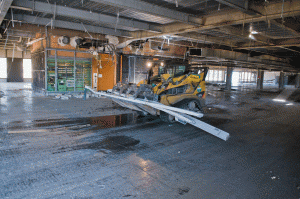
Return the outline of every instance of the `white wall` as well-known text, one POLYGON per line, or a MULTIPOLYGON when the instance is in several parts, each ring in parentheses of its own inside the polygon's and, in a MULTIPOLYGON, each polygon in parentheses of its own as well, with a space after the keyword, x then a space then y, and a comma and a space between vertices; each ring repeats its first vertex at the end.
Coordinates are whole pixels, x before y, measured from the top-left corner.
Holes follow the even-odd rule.
POLYGON ((31 59, 23 59, 23 76, 24 80, 27 79, 31 79, 32 77, 32 66, 31 59))
POLYGON ((277 83, 276 76, 278 80, 279 75, 280 77, 280 72, 276 72, 272 71, 273 72, 268 71, 264 71, 264 84, 267 85, 275 85, 277 83))
POLYGON ((6 79, 7 77, 7 59, 5 58, 0 58, 0 76, 1 80, 2 78, 6 79))
MULTIPOLYGON (((32 76, 32 66, 31 59, 23 59, 23 74, 24 82, 31 82, 32 76)), ((7 80, 7 59, 5 58, 0 58, 0 82, 6 82, 7 80)))

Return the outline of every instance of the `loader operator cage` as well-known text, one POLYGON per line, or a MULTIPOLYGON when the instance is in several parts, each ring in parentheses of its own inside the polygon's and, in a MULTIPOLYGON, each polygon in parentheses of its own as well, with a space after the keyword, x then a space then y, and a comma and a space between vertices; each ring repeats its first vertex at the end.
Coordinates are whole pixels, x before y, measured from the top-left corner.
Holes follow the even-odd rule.
POLYGON ((191 72, 194 74, 199 74, 204 73, 203 80, 204 82, 206 77, 207 76, 208 70, 210 68, 206 67, 199 67, 194 65, 190 65, 189 70, 191 72))
POLYGON ((181 62, 175 61, 168 61, 165 66, 160 68, 159 73, 159 75, 164 74, 169 74, 174 77, 179 76, 185 74, 189 73, 188 72, 189 65, 188 62, 184 62, 180 61, 181 62))
POLYGON ((204 73, 203 81, 205 81, 206 75, 207 77, 208 67, 200 67, 197 65, 191 65, 187 63, 189 62, 170 62, 165 65, 166 66, 161 66, 159 69, 159 75, 164 74, 169 74, 174 77, 177 77, 182 75, 191 73, 200 75, 198 74, 204 73))

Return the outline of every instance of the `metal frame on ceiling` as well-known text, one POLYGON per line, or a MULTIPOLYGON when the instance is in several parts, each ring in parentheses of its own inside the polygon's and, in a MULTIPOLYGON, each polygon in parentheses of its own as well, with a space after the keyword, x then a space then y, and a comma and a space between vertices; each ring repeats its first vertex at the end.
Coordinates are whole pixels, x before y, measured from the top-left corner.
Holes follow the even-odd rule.
MULTIPOLYGON (((0 18, 4 13, 7 23, 2 23, 2 28, 12 30, 14 29, 14 23, 21 23, 34 24, 40 26, 51 26, 51 28, 62 28, 82 31, 99 34, 107 34, 122 37, 124 42, 119 45, 120 48, 127 45, 133 41, 152 39, 157 40, 164 39, 164 37, 178 38, 171 43, 186 46, 186 42, 191 42, 193 46, 203 45, 207 47, 211 46, 222 49, 226 48, 230 48, 234 51, 247 53, 254 52, 284 59, 295 59, 300 53, 300 49, 292 46, 300 46, 300 33, 285 24, 285 19, 300 16, 300 0, 277 2, 268 1, 258 4, 257 2, 245 0, 196 0, 182 1, 160 0, 155 1, 151 0, 18 0, 10 1, 2 0, 0 18), (206 9, 204 13, 199 7, 206 9), (263 52, 259 49, 265 49, 263 52), (269 48, 276 48, 272 50, 269 48)), ((15 42, 16 38, 12 35, 8 38, 6 34, 3 34, 3 40, 8 40, 8 46, 15 42)))

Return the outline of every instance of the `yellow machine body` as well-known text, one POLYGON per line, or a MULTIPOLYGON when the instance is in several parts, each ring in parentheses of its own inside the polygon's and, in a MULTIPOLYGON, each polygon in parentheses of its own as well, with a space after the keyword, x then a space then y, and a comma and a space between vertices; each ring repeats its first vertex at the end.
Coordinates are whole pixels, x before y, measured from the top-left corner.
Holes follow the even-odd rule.
MULTIPOLYGON (((167 73, 163 74, 160 74, 160 82, 151 83, 153 92, 155 95, 159 96, 159 102, 165 105, 174 105, 184 100, 198 100, 202 106, 204 105, 205 93, 206 89, 204 80, 207 72, 203 72, 199 74, 195 74, 189 71, 188 73, 180 75, 175 75, 167 73)), ((139 86, 142 84, 146 84, 148 80, 143 80, 136 85, 139 86)))

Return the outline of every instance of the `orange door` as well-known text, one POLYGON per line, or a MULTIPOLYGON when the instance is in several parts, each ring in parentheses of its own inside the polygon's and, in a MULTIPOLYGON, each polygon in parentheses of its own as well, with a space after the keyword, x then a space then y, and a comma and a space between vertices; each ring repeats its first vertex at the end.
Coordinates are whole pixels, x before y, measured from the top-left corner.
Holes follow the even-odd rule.
POLYGON ((112 89, 113 87, 116 83, 116 63, 115 58, 112 58, 112 56, 108 54, 101 54, 99 55, 98 56, 98 60, 94 58, 93 61, 93 86, 94 88, 96 83, 97 85, 97 90, 100 91, 105 91, 109 89, 112 89), (96 78, 97 77, 96 81, 94 78, 96 78))

